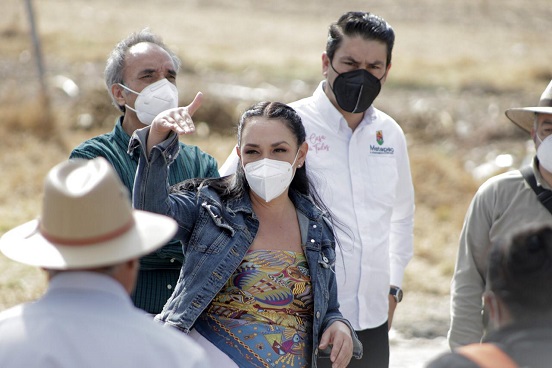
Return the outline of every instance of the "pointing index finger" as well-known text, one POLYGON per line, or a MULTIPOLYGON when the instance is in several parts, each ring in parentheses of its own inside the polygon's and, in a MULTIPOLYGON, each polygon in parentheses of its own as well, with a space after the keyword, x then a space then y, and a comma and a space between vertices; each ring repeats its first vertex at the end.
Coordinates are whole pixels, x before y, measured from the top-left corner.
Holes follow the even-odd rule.
POLYGON ((192 116, 194 116, 193 115, 201 105, 203 97, 203 96, 202 92, 198 92, 195 97, 193 101, 186 107, 189 115, 192 116))

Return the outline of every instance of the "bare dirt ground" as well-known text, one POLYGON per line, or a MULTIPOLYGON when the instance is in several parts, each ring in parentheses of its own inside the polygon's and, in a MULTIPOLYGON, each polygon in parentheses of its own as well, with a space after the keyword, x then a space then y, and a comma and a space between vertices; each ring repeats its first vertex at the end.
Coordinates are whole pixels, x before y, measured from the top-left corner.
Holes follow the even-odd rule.
MULTIPOLYGON (((190 140, 223 161, 233 143, 233 126, 240 111, 255 100, 268 99, 288 102, 311 94, 320 79, 320 58, 328 25, 346 10, 369 10, 386 18, 397 32, 392 71, 375 105, 397 119, 407 135, 416 192, 415 256, 404 275, 405 298, 397 310, 391 337, 391 367, 422 367, 427 360, 446 349, 445 337, 449 322, 449 287, 463 215, 474 192, 483 179, 497 172, 519 167, 532 152, 527 136, 503 117, 505 108, 534 105, 552 77, 552 50, 548 45, 552 8, 548 0, 525 2, 514 0, 421 0, 414 2, 379 0, 370 1, 290 0, 257 2, 252 0, 130 1, 93 1, 48 0, 34 1, 53 117, 45 131, 39 118, 44 112, 36 102, 40 91, 26 13, 22 1, 6 0, 0 22, 0 114, 0 165, 4 178, 0 186, 0 233, 36 215, 39 204, 42 177, 51 166, 65 157, 76 143, 111 128, 116 114, 103 87, 102 72, 107 54, 119 39, 148 25, 182 56, 184 66, 178 80, 182 103, 189 101, 198 89, 207 97, 195 120, 202 123, 199 136, 190 140), (499 157, 512 161, 500 167, 499 157)), ((44 281, 33 271, 19 267, 0 257, 0 310, 40 295, 44 281)))

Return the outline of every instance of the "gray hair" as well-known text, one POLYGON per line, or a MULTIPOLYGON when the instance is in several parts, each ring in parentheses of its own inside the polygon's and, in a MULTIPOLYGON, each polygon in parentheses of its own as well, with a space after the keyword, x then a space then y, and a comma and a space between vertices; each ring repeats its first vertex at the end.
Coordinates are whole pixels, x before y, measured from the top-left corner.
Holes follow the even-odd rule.
POLYGON ((111 52, 107 60, 104 76, 107 89, 114 105, 120 110, 124 112, 125 110, 124 106, 119 106, 111 90, 111 85, 119 83, 123 83, 123 72, 125 65, 125 58, 128 50, 135 45, 144 42, 149 42, 157 45, 167 52, 170 56, 177 72, 181 66, 181 62, 177 55, 168 48, 164 43, 161 38, 150 31, 149 28, 145 28, 140 31, 131 34, 119 42, 111 52))

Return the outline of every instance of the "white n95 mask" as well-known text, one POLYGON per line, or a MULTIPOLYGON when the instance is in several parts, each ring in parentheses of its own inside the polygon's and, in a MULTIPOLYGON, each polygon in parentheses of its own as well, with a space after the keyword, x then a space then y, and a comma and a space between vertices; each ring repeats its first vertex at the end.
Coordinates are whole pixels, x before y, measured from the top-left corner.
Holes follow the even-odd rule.
POLYGON ((136 100, 134 109, 125 104, 125 107, 135 112, 139 120, 146 125, 150 125, 156 116, 160 113, 166 110, 178 107, 178 91, 175 85, 170 82, 165 78, 147 86, 139 93, 119 83, 121 87, 129 91, 138 95, 136 100))
MULTIPOLYGON (((285 161, 274 160, 266 158, 245 165, 244 170, 246 178, 250 187, 256 194, 267 202, 269 202, 283 193, 290 184, 294 176, 293 167, 291 164, 285 161)), ((294 161, 295 164, 296 157, 294 161)))
POLYGON ((539 163, 543 168, 552 173, 552 135, 547 136, 544 140, 541 140, 537 132, 537 138, 540 142, 540 143, 537 149, 537 156, 539 163))

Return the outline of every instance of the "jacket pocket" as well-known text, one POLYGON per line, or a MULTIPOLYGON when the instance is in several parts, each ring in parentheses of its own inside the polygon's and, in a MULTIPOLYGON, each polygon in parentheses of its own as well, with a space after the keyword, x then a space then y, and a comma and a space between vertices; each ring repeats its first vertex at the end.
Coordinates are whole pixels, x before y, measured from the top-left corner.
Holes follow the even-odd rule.
POLYGON ((324 300, 327 303, 330 297, 331 290, 332 284, 335 280, 335 265, 336 257, 335 252, 333 248, 333 243, 329 242, 327 244, 323 244, 320 252, 318 256, 317 269, 318 281, 320 285, 320 290, 323 291, 324 300))
POLYGON ((220 208, 204 201, 201 205, 202 209, 196 222, 191 236, 189 245, 192 250, 203 253, 216 254, 226 247, 235 233, 235 229, 224 219, 220 208))

